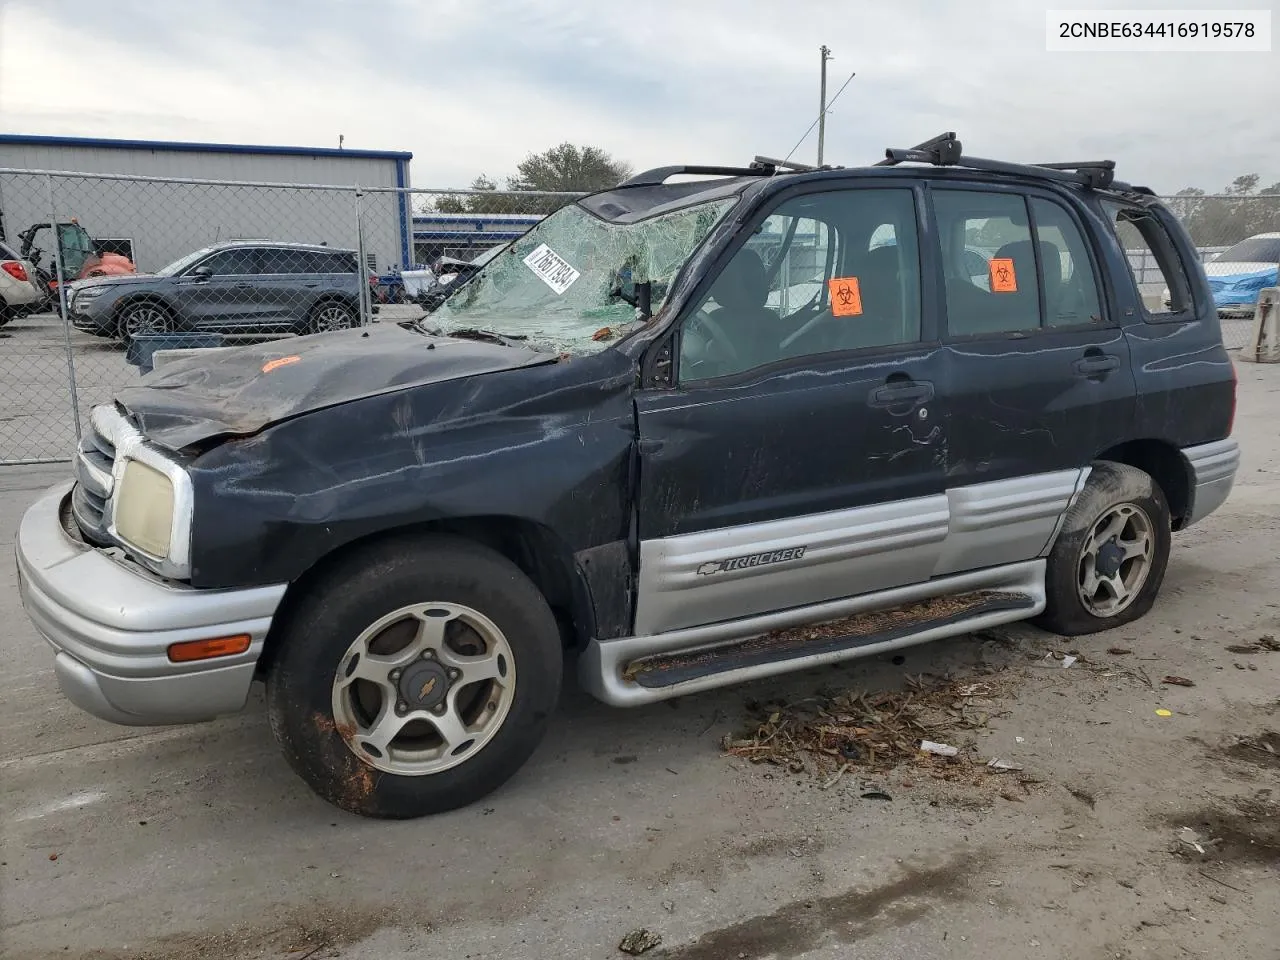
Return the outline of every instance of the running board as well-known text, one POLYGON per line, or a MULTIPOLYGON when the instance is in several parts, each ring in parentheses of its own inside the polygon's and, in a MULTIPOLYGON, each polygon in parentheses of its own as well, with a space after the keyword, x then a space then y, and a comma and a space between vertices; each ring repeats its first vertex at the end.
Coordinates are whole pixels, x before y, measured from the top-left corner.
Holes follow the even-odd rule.
POLYGON ((940 597, 892 608, 855 614, 838 620, 775 631, 746 640, 674 654, 645 657, 629 663, 623 672, 623 679, 649 689, 661 688, 751 667, 855 649, 908 638, 915 633, 953 627, 964 633, 966 623, 987 613, 1014 612, 1033 616, 1036 600, 1030 595, 992 591, 976 591, 965 594, 940 597))
POLYGON ((683 629, 589 643, 578 663, 579 682, 594 697, 616 706, 635 706, 752 680, 884 653, 934 640, 961 635, 1033 617, 1045 610, 1044 558, 934 579, 874 593, 683 629))

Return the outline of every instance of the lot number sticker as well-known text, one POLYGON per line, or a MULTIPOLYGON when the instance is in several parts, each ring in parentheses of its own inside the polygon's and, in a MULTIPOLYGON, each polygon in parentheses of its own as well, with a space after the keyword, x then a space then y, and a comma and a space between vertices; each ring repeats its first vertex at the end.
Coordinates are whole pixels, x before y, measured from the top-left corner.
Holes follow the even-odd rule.
POLYGON ((580 276, 580 272, 543 243, 524 258, 524 263, 558 295, 563 295, 580 276))
POLYGON ((846 277, 829 279, 829 290, 832 314, 836 317, 856 316, 864 313, 861 301, 859 281, 857 277, 846 277))
POLYGON ((1017 282, 1014 261, 1010 258, 994 258, 989 261, 990 277, 990 288, 993 293, 1010 293, 1017 292, 1017 282))

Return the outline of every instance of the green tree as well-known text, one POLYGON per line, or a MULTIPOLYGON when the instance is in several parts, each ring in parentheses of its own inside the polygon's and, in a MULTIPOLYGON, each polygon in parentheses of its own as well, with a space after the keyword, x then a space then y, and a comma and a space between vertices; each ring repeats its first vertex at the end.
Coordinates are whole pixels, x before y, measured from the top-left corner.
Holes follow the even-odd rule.
POLYGON ((508 180, 508 188, 514 190, 560 192, 590 192, 612 188, 629 177, 632 171, 629 165, 612 157, 602 149, 590 146, 580 147, 566 142, 538 154, 529 154, 517 167, 518 175, 508 180))

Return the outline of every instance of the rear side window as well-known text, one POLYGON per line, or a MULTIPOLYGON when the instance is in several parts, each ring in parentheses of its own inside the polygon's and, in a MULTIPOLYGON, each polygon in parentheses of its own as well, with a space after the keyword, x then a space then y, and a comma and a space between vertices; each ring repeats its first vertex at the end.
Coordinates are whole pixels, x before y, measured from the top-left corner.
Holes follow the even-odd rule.
POLYGON ((961 190, 939 190, 934 193, 934 206, 942 246, 949 335, 962 336, 1038 330, 1042 325, 1036 260, 1025 199, 1014 194, 961 190))
POLYGON ((1069 326, 1101 322, 1101 309, 1094 270, 1086 242, 1074 220, 1061 205, 1044 199, 1032 198, 1030 202, 1036 234, 1040 244, 1046 326, 1069 326))
POLYGON ((1166 229, 1152 213, 1140 207, 1132 207, 1105 200, 1103 205, 1114 227, 1147 314, 1151 319, 1170 318, 1192 309, 1190 285, 1185 267, 1166 229))
POLYGON ((942 247, 949 335, 972 336, 1034 332, 1039 329, 1097 323, 1102 317, 1095 275, 1086 240, 1066 209, 1053 201, 1010 194, 967 190, 941 190, 934 192, 934 205, 942 247))

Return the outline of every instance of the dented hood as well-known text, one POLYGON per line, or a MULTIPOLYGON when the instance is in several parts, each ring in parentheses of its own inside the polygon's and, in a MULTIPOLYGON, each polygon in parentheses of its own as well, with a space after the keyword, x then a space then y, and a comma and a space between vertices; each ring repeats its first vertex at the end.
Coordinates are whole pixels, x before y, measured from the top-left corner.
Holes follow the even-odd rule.
POLYGON ((139 385, 122 390, 116 398, 151 441, 175 451, 216 437, 250 435, 274 423, 309 412, 362 398, 412 387, 556 361, 556 355, 520 347, 446 337, 431 337, 391 325, 323 334, 200 353, 169 363, 144 378, 139 385))

